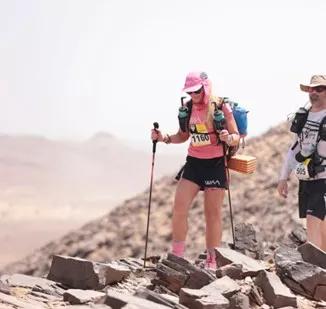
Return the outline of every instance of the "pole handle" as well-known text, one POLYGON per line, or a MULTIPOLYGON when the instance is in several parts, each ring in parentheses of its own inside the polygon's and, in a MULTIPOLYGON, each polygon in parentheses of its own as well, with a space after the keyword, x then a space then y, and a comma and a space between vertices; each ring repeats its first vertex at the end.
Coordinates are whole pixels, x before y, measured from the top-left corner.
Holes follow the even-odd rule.
MULTIPOLYGON (((156 152, 156 148, 157 140, 153 140, 153 145, 152 152, 154 153, 156 152)), ((157 131, 159 129, 159 125, 158 122, 154 122, 153 125, 155 131, 157 131)))
POLYGON ((186 98, 187 97, 183 96, 181 98, 181 107, 185 106, 184 105, 184 101, 186 98))

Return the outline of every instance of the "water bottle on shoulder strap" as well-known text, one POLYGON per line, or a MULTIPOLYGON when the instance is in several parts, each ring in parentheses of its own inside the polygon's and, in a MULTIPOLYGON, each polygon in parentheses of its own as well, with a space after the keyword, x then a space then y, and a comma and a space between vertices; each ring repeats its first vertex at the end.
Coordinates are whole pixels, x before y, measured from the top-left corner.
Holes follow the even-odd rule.
POLYGON ((181 100, 181 106, 179 109, 178 115, 179 125, 180 129, 184 132, 186 132, 188 131, 189 119, 191 112, 191 108, 192 102, 190 101, 186 103, 184 103, 184 99, 187 97, 182 97, 181 100))
POLYGON ((214 126, 215 131, 219 132, 225 128, 225 119, 223 111, 220 109, 218 109, 217 105, 214 101, 214 112, 213 116, 214 126))
POLYGON ((290 131, 299 135, 300 135, 305 124, 307 120, 308 116, 309 110, 304 107, 300 107, 297 112, 296 112, 291 124, 290 131))

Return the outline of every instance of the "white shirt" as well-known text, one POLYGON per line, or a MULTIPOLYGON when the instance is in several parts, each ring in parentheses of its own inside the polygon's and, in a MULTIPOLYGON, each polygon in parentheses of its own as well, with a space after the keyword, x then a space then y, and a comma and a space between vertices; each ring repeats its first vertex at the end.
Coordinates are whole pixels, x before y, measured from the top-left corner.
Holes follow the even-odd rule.
MULTIPOLYGON (((326 141, 321 140, 317 143, 318 136, 320 123, 326 115, 326 109, 318 112, 309 112, 305 125, 300 136, 296 136, 294 143, 298 142, 294 149, 290 148, 285 158, 281 171, 280 180, 288 179, 291 173, 298 163, 295 158, 296 154, 301 151, 301 153, 304 157, 308 157, 314 152, 317 146, 317 151, 319 155, 326 158, 326 141)), ((317 174, 314 179, 326 179, 326 170, 317 174)), ((322 165, 326 165, 326 160, 322 161, 322 165)))

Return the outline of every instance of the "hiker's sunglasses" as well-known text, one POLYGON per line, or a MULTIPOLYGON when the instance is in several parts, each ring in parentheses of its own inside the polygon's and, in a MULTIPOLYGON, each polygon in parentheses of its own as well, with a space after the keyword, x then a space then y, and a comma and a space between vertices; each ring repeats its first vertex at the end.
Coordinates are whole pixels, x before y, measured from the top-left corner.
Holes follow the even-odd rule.
POLYGON ((193 94, 200 94, 202 91, 203 87, 201 87, 201 88, 195 91, 189 92, 186 93, 190 95, 193 94))
POLYGON ((315 87, 311 87, 309 88, 309 92, 311 92, 316 91, 314 92, 320 93, 324 91, 326 91, 326 86, 317 86, 315 87))

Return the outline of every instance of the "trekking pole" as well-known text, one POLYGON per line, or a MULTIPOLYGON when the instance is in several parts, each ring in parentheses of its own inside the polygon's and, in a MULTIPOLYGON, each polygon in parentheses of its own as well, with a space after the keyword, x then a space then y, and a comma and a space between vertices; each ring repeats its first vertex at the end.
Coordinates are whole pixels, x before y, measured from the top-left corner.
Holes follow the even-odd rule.
POLYGON ((223 152, 225 160, 225 166, 227 174, 227 188, 228 194, 229 208, 230 212, 231 226, 233 242, 233 250, 235 247, 235 238, 233 220, 233 215, 231 199, 230 184, 230 174, 227 162, 226 147, 226 145, 224 141, 223 144, 223 152))
MULTIPOLYGON (((227 174, 227 184, 228 196, 230 213, 233 242, 233 249, 235 246, 235 238, 234 234, 233 217, 230 187, 230 175, 228 166, 227 162, 226 143, 222 142, 223 149, 224 163, 227 174)), ((214 102, 215 107, 214 108, 214 126, 216 131, 219 132, 225 128, 225 120, 223 111, 218 109, 217 104, 218 103, 214 102)), ((222 98, 221 106, 223 104, 225 99, 226 98, 222 98)))
MULTIPOLYGON (((152 193, 153 175, 154 170, 155 156, 157 140, 153 140, 152 157, 151 177, 150 180, 149 199, 148 208, 147 222, 146 235, 145 245, 144 262, 144 266, 142 267, 146 268, 147 249, 148 241, 149 225, 150 217, 151 199, 152 193)), ((156 122, 153 123, 154 128, 155 132, 159 127, 159 124, 156 122)))

